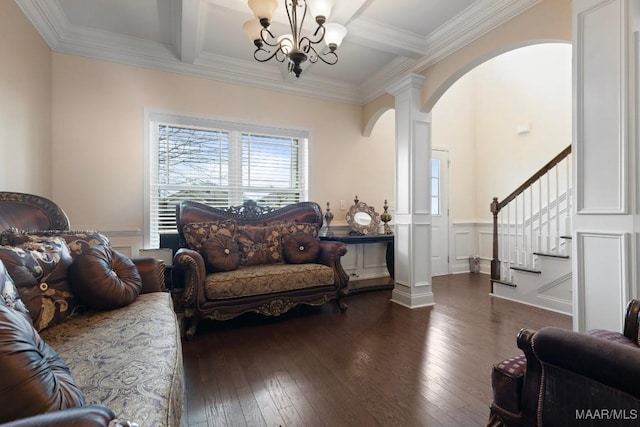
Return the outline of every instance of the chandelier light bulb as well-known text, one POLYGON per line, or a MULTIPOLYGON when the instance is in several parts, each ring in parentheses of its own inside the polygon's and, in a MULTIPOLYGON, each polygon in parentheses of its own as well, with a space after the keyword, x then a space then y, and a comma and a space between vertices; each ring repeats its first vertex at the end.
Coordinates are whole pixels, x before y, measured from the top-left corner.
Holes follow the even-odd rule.
POLYGON ((326 44, 331 50, 331 51, 335 51, 340 45, 347 33, 347 29, 343 26, 339 24, 335 23, 329 23, 325 25, 325 35, 324 39, 326 44))
POLYGON ((284 34, 286 35, 281 35, 277 40, 280 46, 280 48, 285 55, 287 55, 292 51, 293 47, 293 36, 290 34, 284 34))
POLYGON ((329 17, 334 3, 330 0, 307 0, 308 5, 310 12, 314 17, 319 25, 322 25, 329 17))

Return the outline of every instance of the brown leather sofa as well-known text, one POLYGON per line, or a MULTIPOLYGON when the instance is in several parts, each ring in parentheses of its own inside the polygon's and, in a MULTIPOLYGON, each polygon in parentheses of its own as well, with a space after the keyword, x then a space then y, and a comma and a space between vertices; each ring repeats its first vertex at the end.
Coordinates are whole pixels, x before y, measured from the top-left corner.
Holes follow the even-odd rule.
POLYGON ((319 205, 313 202, 301 202, 277 209, 261 206, 250 200, 242 205, 221 209, 193 201, 181 201, 175 206, 180 248, 174 256, 173 282, 175 287, 182 288, 181 302, 188 339, 194 335, 199 321, 204 318, 226 320, 248 312, 255 312, 271 316, 277 316, 300 304, 319 305, 335 299, 343 312, 347 308, 341 298, 347 294, 348 277, 340 263, 340 259, 346 252, 346 245, 339 242, 320 241, 317 236, 324 220, 319 205), (206 263, 216 253, 223 262, 231 249, 231 254, 239 253, 232 265, 216 266, 216 259, 206 263), (224 252, 208 251, 214 241, 224 252))
POLYGON ((3 400, 0 410, 0 422, 10 426, 115 426, 114 419, 130 420, 141 425, 180 426, 184 392, 182 356, 179 328, 170 294, 164 291, 164 263, 154 258, 131 259, 111 249, 106 237, 97 232, 71 231, 68 218, 61 208, 46 198, 22 193, 0 192, 0 346, 0 359, 4 372, 0 380, 0 390, 3 400))
POLYGON ((493 398, 488 426, 571 426, 638 425, 640 418, 640 349, 639 345, 640 301, 632 300, 627 305, 623 333, 599 329, 582 333, 551 327, 535 331, 524 329, 518 334, 517 343, 523 354, 496 364, 492 370, 492 384, 493 398))

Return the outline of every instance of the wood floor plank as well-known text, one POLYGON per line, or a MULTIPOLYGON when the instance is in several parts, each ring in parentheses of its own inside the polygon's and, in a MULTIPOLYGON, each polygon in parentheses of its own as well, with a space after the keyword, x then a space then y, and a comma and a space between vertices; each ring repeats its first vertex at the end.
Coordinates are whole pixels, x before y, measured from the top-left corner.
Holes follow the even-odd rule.
POLYGON ((516 335, 521 328, 538 329, 545 326, 571 327, 571 317, 489 296, 489 277, 482 274, 461 274, 433 278, 435 306, 411 310, 390 302, 391 291, 387 290, 355 294, 348 297, 349 310, 343 315, 335 304, 298 308, 277 318, 249 315, 223 322, 203 321, 195 337, 182 343, 185 368, 186 398, 184 426, 381 426, 482 426, 487 422, 491 397, 490 370, 493 364, 520 352, 516 345, 516 335))

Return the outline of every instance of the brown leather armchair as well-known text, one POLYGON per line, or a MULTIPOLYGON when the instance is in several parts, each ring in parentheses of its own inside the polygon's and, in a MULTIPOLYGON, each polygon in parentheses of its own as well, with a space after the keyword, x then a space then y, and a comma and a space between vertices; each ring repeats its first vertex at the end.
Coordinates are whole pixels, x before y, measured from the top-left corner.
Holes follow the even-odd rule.
POLYGON ((523 354, 494 365, 492 372, 492 382, 493 398, 488 426, 537 426, 636 425, 640 419, 640 349, 639 345, 640 301, 632 300, 627 305, 623 333, 598 329, 582 333, 551 327, 535 331, 524 329, 518 334, 517 343, 523 354))

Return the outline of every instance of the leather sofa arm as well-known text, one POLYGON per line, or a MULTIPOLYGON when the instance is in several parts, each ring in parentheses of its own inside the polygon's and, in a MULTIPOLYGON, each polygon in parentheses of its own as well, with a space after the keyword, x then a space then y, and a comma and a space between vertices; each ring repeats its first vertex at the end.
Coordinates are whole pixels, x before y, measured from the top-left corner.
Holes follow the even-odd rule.
POLYGON ((334 271, 334 275, 337 289, 342 289, 342 294, 346 296, 349 277, 341 265, 341 257, 347 253, 347 247, 344 243, 336 241, 320 241, 320 252, 318 256, 318 263, 331 267, 334 271))
POLYGON ((132 259, 137 268, 142 280, 142 288, 141 293, 160 292, 165 290, 164 272, 165 266, 163 261, 152 257, 138 257, 132 259))
POLYGON ((589 335, 552 327, 547 327, 538 331, 522 330, 518 336, 518 345, 524 352, 527 358, 527 363, 522 392, 522 406, 521 419, 517 425, 574 425, 586 423, 590 425, 595 425, 577 417, 583 417, 586 410, 598 410, 599 408, 616 409, 617 417, 621 413, 636 417, 640 410, 640 389, 636 386, 640 380, 640 347, 631 346, 589 335))
POLYGON ((626 337, 630 339, 634 342, 640 344, 640 338, 639 334, 640 326, 640 300, 634 299, 627 304, 625 317, 624 322, 624 328, 623 332, 626 337))
MULTIPOLYGON (((87 427, 105 427, 110 426, 110 422, 116 419, 115 414, 107 407, 100 405, 87 405, 89 406, 78 407, 45 413, 1 424, 0 427, 32 427, 36 426, 49 427, 66 427, 70 426, 87 427)), ((118 426, 115 422, 111 425, 118 426)))
POLYGON ((204 301, 205 297, 203 284, 206 276, 206 271, 203 258, 197 251, 185 248, 180 248, 174 256, 174 273, 178 280, 184 287, 182 297, 182 301, 185 307, 192 307, 196 305, 198 301, 204 301))
POLYGON ((533 349, 533 338, 537 331, 526 329, 521 329, 517 336, 517 346, 524 352, 527 362, 521 396, 521 414, 517 414, 521 419, 531 421, 531 425, 536 425, 532 420, 536 419, 542 376, 542 367, 533 349))
POLYGON ((589 379, 608 387, 621 391, 640 400, 640 390, 637 386, 640 382, 640 347, 634 347, 606 340, 589 335, 553 327, 549 327, 539 330, 532 338, 533 351, 542 364, 549 364, 589 379))

